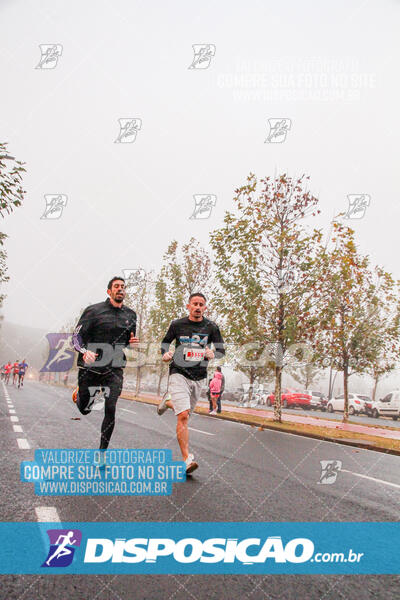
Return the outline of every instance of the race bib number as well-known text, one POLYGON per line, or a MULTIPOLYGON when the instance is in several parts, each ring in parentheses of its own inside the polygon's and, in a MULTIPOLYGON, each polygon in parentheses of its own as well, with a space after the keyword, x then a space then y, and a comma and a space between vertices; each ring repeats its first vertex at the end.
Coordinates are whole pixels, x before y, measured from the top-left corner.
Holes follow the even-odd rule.
POLYGON ((185 348, 184 351, 184 359, 189 362, 199 362, 204 360, 205 354, 205 349, 197 348, 185 348))

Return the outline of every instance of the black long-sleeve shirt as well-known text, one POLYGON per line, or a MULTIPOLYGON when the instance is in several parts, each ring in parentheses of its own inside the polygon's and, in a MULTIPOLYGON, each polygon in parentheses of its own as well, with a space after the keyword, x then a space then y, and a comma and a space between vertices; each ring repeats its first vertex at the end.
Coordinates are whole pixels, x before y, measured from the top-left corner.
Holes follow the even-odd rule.
POLYGON ((215 359, 225 355, 224 342, 218 326, 213 322, 204 317, 201 321, 193 321, 186 317, 182 318, 172 321, 166 334, 162 341, 161 350, 162 355, 169 350, 170 344, 175 340, 175 350, 173 360, 171 361, 169 370, 170 374, 179 373, 192 380, 201 380, 207 376, 207 369, 208 359, 205 358, 205 348, 210 347, 213 343, 215 350, 215 359))
POLYGON ((96 371, 103 371, 113 367, 125 367, 126 359, 123 349, 128 346, 131 333, 136 334, 136 313, 131 309, 123 305, 115 308, 108 299, 103 302, 88 306, 82 314, 72 337, 72 342, 75 350, 79 352, 78 367, 86 367, 96 371), (83 355, 87 349, 99 354, 95 362, 89 365, 84 364, 83 355))

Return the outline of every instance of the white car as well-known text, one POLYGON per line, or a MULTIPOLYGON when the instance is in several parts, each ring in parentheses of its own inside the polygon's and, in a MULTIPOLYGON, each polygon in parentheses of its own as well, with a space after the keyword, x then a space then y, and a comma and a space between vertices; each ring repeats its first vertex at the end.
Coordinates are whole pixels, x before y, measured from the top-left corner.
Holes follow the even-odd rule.
MULTIPOLYGON (((356 414, 365 413, 365 403, 368 397, 364 395, 352 393, 348 393, 348 398, 349 414, 352 415, 356 414)), ((327 406, 327 411, 331 413, 335 411, 344 412, 344 393, 338 396, 329 400, 327 406)))
POLYGON ((327 402, 326 398, 323 393, 316 391, 310 390, 306 390, 306 394, 310 395, 311 397, 310 403, 311 409, 315 410, 319 409, 323 411, 327 410, 326 409, 327 402))
POLYGON ((368 416, 377 418, 381 416, 386 416, 391 417, 395 420, 399 419, 400 413, 400 390, 396 390, 386 395, 383 399, 368 403, 367 408, 367 412, 368 416))

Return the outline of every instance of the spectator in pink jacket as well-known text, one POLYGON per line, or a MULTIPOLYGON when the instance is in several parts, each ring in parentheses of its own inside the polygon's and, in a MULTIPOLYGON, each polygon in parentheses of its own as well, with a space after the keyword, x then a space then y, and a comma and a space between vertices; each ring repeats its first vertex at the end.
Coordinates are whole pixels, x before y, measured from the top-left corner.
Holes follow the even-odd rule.
POLYGON ((213 378, 209 384, 210 394, 213 409, 210 414, 213 415, 217 414, 216 412, 217 404, 217 400, 219 395, 221 391, 222 381, 222 373, 217 371, 216 371, 213 378))

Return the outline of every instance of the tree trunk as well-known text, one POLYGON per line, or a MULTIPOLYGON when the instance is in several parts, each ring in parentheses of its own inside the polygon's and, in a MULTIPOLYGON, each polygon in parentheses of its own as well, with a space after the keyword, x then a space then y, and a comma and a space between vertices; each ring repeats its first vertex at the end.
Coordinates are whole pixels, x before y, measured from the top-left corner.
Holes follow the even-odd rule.
POLYGON ((141 376, 141 367, 137 367, 137 373, 136 386, 135 395, 137 398, 140 392, 141 376))
POLYGON ((252 398, 254 391, 255 372, 255 368, 254 367, 250 367, 250 374, 249 372, 250 383, 248 393, 248 401, 249 403, 252 399, 252 398))
POLYGON ((329 401, 332 397, 332 365, 330 368, 329 383, 328 399, 329 401))
POLYGON ((163 364, 161 364, 160 367, 159 371, 158 384, 157 391, 157 395, 160 396, 161 392, 161 385, 163 374, 163 364))
POLYGON ((349 407, 348 402, 348 361, 346 360, 344 364, 343 376, 344 390, 344 408, 343 421, 345 424, 348 420, 348 411, 349 407))
POLYGON ((282 368, 279 364, 275 368, 275 388, 274 397, 275 395, 274 404, 274 420, 280 422, 281 422, 281 388, 282 372, 282 368))
POLYGON ((374 380, 374 385, 372 395, 372 401, 375 401, 377 387, 379 379, 379 375, 375 375, 374 380))

